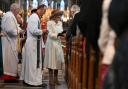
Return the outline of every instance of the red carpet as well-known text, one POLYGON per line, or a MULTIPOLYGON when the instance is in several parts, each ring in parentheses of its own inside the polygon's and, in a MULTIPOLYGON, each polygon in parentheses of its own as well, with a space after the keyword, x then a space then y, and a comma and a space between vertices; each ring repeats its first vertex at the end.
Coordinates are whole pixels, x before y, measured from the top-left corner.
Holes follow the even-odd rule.
POLYGON ((4 76, 0 78, 0 80, 17 80, 17 78, 9 75, 4 75, 4 76))

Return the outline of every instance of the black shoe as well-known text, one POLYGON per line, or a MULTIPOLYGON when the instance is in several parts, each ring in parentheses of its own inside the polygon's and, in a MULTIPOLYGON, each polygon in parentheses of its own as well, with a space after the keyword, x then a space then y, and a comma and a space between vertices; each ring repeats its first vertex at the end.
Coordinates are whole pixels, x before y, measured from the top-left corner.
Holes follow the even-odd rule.
POLYGON ((19 81, 17 80, 4 80, 4 83, 19 83, 19 81))
POLYGON ((47 87, 47 85, 48 84, 44 83, 43 82, 42 87, 47 87))
POLYGON ((46 87, 47 85, 48 84, 44 84, 44 83, 40 85, 32 85, 28 84, 23 81, 23 83, 25 86, 32 87, 46 87))

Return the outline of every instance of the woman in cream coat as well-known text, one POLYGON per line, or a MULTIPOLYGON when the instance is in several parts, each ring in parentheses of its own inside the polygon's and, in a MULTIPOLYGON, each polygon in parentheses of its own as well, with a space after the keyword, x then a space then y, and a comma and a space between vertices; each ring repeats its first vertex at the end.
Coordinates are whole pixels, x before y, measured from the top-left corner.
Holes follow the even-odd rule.
POLYGON ((58 69, 61 69, 62 65, 63 62, 64 64, 64 57, 62 47, 60 38, 60 34, 63 32, 62 23, 60 20, 61 16, 63 12, 58 10, 53 10, 52 13, 50 20, 51 21, 48 21, 47 25, 48 33, 49 31, 45 47, 45 56, 44 63, 44 67, 49 69, 49 83, 50 85, 59 84, 58 80, 57 79, 58 73, 58 69))

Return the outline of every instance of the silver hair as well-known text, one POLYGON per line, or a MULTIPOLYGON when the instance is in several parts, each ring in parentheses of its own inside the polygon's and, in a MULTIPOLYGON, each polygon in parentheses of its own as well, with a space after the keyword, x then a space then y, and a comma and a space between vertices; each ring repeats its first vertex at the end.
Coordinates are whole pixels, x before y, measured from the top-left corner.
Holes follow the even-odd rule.
POLYGON ((13 11, 19 9, 20 9, 20 7, 17 3, 13 3, 12 5, 11 3, 10 10, 13 11))
POLYGON ((78 12, 80 11, 80 7, 77 5, 72 5, 71 7, 71 11, 78 12))

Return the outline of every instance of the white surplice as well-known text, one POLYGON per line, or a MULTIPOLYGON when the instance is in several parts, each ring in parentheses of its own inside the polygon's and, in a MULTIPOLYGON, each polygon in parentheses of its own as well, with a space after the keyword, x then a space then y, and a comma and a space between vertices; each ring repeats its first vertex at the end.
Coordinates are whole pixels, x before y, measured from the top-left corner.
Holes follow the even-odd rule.
POLYGON ((2 31, 6 32, 7 34, 7 36, 2 37, 2 43, 3 49, 2 47, 3 53, 3 58, 4 74, 5 74, 16 77, 17 75, 18 58, 17 55, 17 35, 19 31, 20 30, 21 30, 19 26, 18 25, 17 21, 13 13, 12 12, 8 12, 3 16, 2 21, 2 23, 1 28, 2 26, 2 31))
POLYGON ((62 46, 61 41, 59 37, 57 37, 58 33, 61 33, 63 30, 62 26, 62 22, 59 21, 58 23, 54 23, 56 22, 52 20, 50 21, 48 21, 47 25, 48 33, 49 31, 47 38, 47 40, 45 46, 45 53, 44 64, 44 68, 59 69, 61 69, 62 65, 63 62, 64 64, 64 56, 62 46))
POLYGON ((37 66, 37 36, 42 35, 42 31, 43 30, 39 29, 40 24, 40 20, 37 14, 35 13, 31 15, 28 20, 27 33, 27 39, 25 45, 23 49, 23 57, 22 70, 20 80, 24 80, 25 83, 32 85, 41 85, 42 83, 42 67, 41 52, 41 39, 40 42, 40 62, 39 66, 40 65, 38 69, 37 66))

